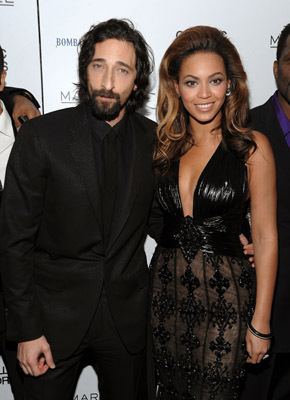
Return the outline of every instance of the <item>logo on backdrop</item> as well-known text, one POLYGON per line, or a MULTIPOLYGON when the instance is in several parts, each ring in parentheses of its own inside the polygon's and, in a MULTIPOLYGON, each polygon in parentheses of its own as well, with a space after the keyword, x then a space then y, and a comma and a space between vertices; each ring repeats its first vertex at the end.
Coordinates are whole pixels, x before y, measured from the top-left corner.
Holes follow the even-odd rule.
POLYGON ((0 6, 14 6, 14 0, 0 0, 0 6))
POLYGON ((276 36, 278 37, 271 35, 270 40, 270 48, 277 48, 277 46, 280 35, 276 36))
POLYGON ((56 38, 56 47, 77 47, 79 42, 77 38, 56 38))
POLYGON ((73 104, 78 103, 79 100, 77 91, 75 89, 71 91, 61 91, 60 94, 60 102, 63 104, 73 104))
POLYGON ((75 400, 99 400, 99 395, 96 393, 91 393, 87 395, 85 394, 81 395, 77 395, 72 399, 75 400))
POLYGON ((0 367, 0 385, 3 385, 10 384, 10 382, 8 376, 7 371, 3 363, 0 367))

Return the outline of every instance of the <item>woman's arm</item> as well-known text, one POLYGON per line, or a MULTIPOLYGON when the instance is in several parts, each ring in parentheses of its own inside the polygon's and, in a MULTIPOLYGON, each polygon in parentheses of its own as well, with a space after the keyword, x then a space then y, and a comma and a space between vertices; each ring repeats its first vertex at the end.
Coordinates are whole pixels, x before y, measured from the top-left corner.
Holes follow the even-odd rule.
POLYGON ((2 93, 0 95, 0 99, 3 95, 6 107, 10 115, 13 117, 16 129, 20 128, 21 124, 18 118, 21 116, 26 116, 29 120, 40 115, 39 110, 40 106, 36 99, 30 92, 25 89, 22 89, 10 87, 5 87, 2 93))
MULTIPOLYGON (((263 334, 267 334, 271 332, 270 325, 271 310, 277 271, 278 245, 276 218, 276 178, 275 163, 270 144, 266 137, 259 132, 253 131, 254 137, 257 144, 257 149, 250 157, 248 161, 249 183, 249 192, 251 200, 252 235, 255 252, 255 259, 257 286, 255 311, 251 323, 255 330, 263 334)), ((270 340, 261 339, 255 336, 248 329, 246 337, 247 348, 249 355, 248 362, 253 363, 260 362, 270 347, 270 340)))

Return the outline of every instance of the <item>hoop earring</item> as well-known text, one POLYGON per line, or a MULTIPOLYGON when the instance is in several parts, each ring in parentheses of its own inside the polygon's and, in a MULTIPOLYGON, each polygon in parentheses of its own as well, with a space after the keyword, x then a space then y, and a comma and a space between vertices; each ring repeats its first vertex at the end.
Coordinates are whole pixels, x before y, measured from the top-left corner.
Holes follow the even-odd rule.
POLYGON ((226 91, 226 95, 227 97, 231 95, 231 90, 229 87, 226 91))

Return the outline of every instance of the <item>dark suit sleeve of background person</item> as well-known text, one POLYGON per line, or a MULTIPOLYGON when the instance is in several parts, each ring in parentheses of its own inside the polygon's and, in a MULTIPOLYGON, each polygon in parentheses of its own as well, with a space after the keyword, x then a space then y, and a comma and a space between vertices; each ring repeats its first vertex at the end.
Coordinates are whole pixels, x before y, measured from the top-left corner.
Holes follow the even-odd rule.
POLYGON ((274 337, 274 348, 276 352, 286 353, 290 353, 290 343, 289 339, 290 323, 290 314, 287 307, 290 300, 289 284, 290 280, 290 271, 289 267, 290 253, 290 215, 289 211, 290 189, 289 171, 290 169, 290 151, 281 128, 273 106, 271 97, 265 104, 256 108, 251 111, 252 126, 266 135, 270 142, 273 150, 276 164, 277 186, 277 220, 279 243, 279 254, 278 273, 276 283, 276 288, 272 310, 272 326, 274 337))
POLYGON ((20 342, 36 339, 41 336, 42 332, 37 299, 35 294, 33 276, 34 250, 35 240, 39 227, 43 198, 46 184, 45 169, 45 161, 38 138, 30 121, 27 121, 21 129, 21 134, 17 138, 11 153, 6 172, 5 190, 2 197, 0 220, 0 233, 1 237, 0 252, 1 275, 6 305, 6 313, 7 335, 8 340, 20 342))
POLYGON ((12 116, 14 101, 13 99, 15 95, 22 95, 30 99, 30 100, 38 110, 40 107, 39 103, 33 95, 32 93, 31 93, 27 90, 22 88, 8 87, 5 86, 4 90, 0 93, 0 98, 5 104, 5 106, 10 116, 12 116))
POLYGON ((290 323, 290 315, 289 311, 290 293, 289 289, 290 275, 289 263, 290 257, 290 215, 289 211, 290 197, 290 184, 289 175, 290 165, 289 148, 287 144, 273 105, 271 97, 266 103, 251 110, 251 123, 252 127, 266 135, 270 142, 273 150, 276 164, 277 188, 277 220, 279 243, 279 256, 278 271, 275 294, 272 308, 271 327, 273 333, 272 348, 270 357, 267 361, 263 361, 260 366, 248 366, 248 373, 246 381, 246 386, 241 398, 246 400, 267 399, 288 399, 290 390, 289 381, 289 377, 290 343, 289 339, 290 323))

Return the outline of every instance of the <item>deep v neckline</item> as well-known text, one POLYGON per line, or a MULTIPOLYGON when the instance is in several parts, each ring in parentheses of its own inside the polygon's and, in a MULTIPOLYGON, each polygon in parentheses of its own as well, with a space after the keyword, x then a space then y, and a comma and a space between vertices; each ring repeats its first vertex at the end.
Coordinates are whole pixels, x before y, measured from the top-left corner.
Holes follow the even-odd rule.
POLYGON ((179 177, 180 159, 177 160, 177 188, 179 200, 180 203, 182 216, 185 218, 190 218, 194 219, 195 217, 195 212, 194 214, 195 206, 195 195, 198 187, 199 187, 201 179, 211 163, 220 148, 222 144, 222 141, 221 141, 211 156, 202 170, 196 182, 193 192, 193 199, 192 212, 192 216, 188 214, 188 215, 185 216, 182 202, 180 193, 179 182, 179 177))

